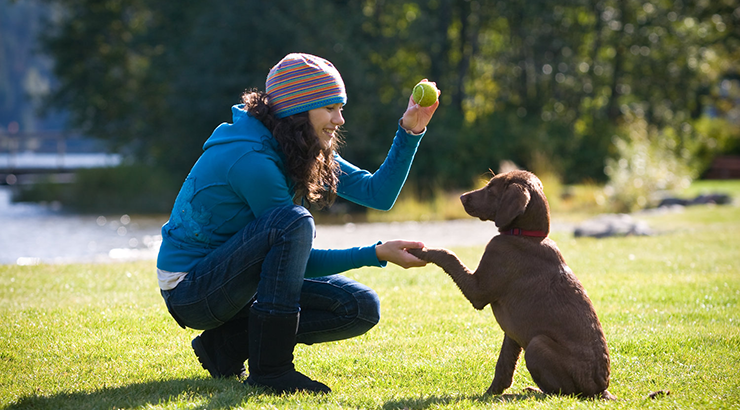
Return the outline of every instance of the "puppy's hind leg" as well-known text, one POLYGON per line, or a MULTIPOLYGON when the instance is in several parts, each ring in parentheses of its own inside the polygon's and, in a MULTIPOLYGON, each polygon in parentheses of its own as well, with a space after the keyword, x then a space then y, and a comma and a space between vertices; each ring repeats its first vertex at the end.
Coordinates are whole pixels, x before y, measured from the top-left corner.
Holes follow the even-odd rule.
POLYGON ((521 346, 507 335, 505 335, 496 366, 494 379, 485 394, 491 394, 498 395, 511 386, 516 365, 522 349, 521 346))
POLYGON ((605 363, 606 370, 593 360, 588 360, 588 350, 583 350, 577 354, 570 352, 563 346, 547 336, 539 335, 531 340, 525 352, 525 359, 532 378, 542 391, 549 394, 571 395, 586 398, 598 398, 608 400, 617 399, 606 390, 609 384, 608 377, 608 363, 605 363))
POLYGON ((555 341, 545 335, 540 335, 533 338, 530 342, 525 352, 525 356, 526 364, 532 378, 543 393, 550 394, 557 394, 570 395, 580 393, 573 379, 573 376, 569 370, 573 363, 567 363, 574 359, 561 349, 555 341))

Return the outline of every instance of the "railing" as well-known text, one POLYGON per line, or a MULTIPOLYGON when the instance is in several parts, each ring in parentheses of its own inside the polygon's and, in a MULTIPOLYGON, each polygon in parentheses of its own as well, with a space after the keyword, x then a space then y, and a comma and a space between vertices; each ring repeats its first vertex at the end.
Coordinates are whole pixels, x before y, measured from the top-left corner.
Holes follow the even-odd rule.
MULTIPOLYGON (((121 156, 117 154, 110 154, 105 152, 99 142, 85 138, 68 136, 62 133, 52 132, 43 133, 5 134, 0 134, 0 184, 12 185, 19 182, 29 183, 37 180, 39 174, 49 174, 58 175, 71 174, 78 169, 117 166, 121 161, 121 156)), ((66 178, 56 178, 62 181, 70 181, 66 178)))

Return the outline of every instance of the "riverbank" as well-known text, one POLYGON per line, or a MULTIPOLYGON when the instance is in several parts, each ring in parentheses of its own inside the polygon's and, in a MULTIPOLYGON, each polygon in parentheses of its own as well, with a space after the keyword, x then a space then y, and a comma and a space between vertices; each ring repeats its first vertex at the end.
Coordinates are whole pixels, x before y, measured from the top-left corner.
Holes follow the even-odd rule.
MULTIPOLYGON (((63 214, 47 205, 13 205, 11 213, 7 208, 0 208, 0 224, 3 228, 3 234, 0 238, 0 264, 30 265, 44 263, 101 263, 137 260, 155 260, 161 241, 160 228, 167 218, 127 216, 84 216, 63 214)), ((380 241, 395 239, 406 239, 420 241, 435 247, 466 246, 484 245, 497 232, 494 223, 471 219, 462 220, 417 222, 361 223, 348 223, 340 225, 318 225, 315 246, 319 248, 342 248, 367 245, 380 241)))
MULTIPOLYGON (((0 236, 0 264, 12 264, 29 265, 44 263, 101 263, 138 260, 155 260, 161 240, 160 229, 167 216, 151 217, 120 215, 97 216, 66 214, 53 204, 10 203, 10 191, 0 189, 0 224, 3 232, 0 236)), ((449 221, 353 223, 333 225, 318 225, 315 246, 319 248, 342 248, 367 245, 380 241, 403 239, 419 241, 434 247, 483 246, 498 231, 493 223, 469 218, 449 221)), ((561 231, 572 229, 572 224, 553 222, 553 231, 561 231)))
MULTIPOLYGON (((77 215, 63 212, 58 204, 12 203, 10 189, 0 188, 0 264, 30 265, 44 263, 102 263, 138 260, 155 260, 161 239, 160 230, 168 216, 104 215, 77 215)), ((315 246, 319 248, 342 248, 365 245, 393 239, 404 239, 420 241, 432 247, 450 247, 483 246, 498 231, 492 222, 483 222, 473 218, 466 219, 394 222, 354 222, 339 224, 318 224, 315 246)), ((692 197, 702 193, 713 192, 727 193, 734 198, 740 197, 740 181, 698 181, 681 196, 692 197)), ((552 231, 556 233, 573 233, 575 227, 585 219, 594 216, 586 212, 571 212, 553 212, 552 231)), ((401 215, 413 215, 412 211, 404 210, 402 202, 398 207, 401 215)), ((666 227, 656 224, 657 232, 666 227)), ((639 217, 651 217, 643 214, 639 217)))

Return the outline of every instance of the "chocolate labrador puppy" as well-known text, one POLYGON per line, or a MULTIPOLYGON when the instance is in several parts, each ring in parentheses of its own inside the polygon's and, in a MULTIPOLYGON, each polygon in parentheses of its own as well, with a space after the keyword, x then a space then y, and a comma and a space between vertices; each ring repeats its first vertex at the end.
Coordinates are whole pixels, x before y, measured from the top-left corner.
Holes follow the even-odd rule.
POLYGON ((609 351, 602 328, 593 306, 582 285, 567 265, 555 242, 548 238, 550 227, 549 205, 543 192, 542 182, 533 174, 525 171, 514 171, 494 176, 485 187, 462 195, 461 200, 467 213, 482 220, 494 221, 500 232, 488 244, 477 269, 473 273, 451 251, 444 249, 409 249, 411 253, 424 260, 438 265, 448 273, 475 309, 481 309, 490 304, 496 319, 505 334, 493 381, 485 394, 500 394, 511 385, 517 361, 523 349, 528 370, 539 389, 531 388, 526 389, 552 394, 574 395, 586 398, 615 399, 608 391, 610 371, 609 351))

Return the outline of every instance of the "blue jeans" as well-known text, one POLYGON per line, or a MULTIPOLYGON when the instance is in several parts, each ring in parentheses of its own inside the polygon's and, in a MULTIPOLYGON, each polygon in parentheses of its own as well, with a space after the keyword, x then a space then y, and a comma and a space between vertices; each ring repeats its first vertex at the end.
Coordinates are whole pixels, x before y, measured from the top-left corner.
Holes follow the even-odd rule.
POLYGON ((231 320, 247 316, 251 304, 254 309, 266 314, 292 314, 300 312, 297 342, 308 344, 345 339, 365 333, 380 321, 379 298, 373 290, 357 282, 340 275, 305 279, 304 274, 315 234, 313 217, 303 206, 276 207, 250 223, 226 242, 201 260, 173 290, 161 291, 169 311, 181 326, 197 329, 213 329, 231 320))

